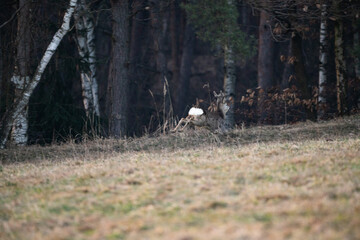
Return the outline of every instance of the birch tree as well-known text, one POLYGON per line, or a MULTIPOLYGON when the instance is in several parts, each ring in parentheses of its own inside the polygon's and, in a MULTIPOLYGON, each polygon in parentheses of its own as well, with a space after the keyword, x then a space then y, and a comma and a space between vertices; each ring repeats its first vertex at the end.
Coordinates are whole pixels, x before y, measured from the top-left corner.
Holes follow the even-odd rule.
POLYGON ((236 91, 236 68, 234 56, 233 49, 231 45, 225 45, 224 48, 224 79, 223 88, 225 92, 229 105, 229 110, 225 116, 224 115, 225 122, 225 126, 231 128, 235 127, 234 104, 234 99, 236 91))
POLYGON ((317 118, 318 120, 323 119, 325 114, 326 108, 326 93, 325 89, 327 81, 327 70, 326 68, 328 60, 327 52, 328 50, 328 36, 327 27, 328 7, 325 1, 321 6, 321 11, 320 32, 320 36, 319 65, 319 82, 318 105, 317 118))
MULTIPOLYGON (((16 64, 14 72, 11 81, 13 83, 15 90, 15 95, 14 100, 15 102, 20 98, 23 91, 27 85, 29 81, 30 77, 29 67, 30 55, 30 26, 29 22, 30 0, 19 0, 19 8, 20 10, 18 16, 17 38, 16 40, 17 44, 16 59, 16 64)), ((14 120, 11 132, 11 138, 13 142, 17 145, 26 145, 28 137, 27 133, 28 127, 28 108, 26 107, 22 109, 14 120)))
POLYGON ((98 92, 98 85, 96 75, 96 59, 95 46, 94 23, 93 18, 87 5, 86 0, 80 0, 77 6, 74 14, 76 31, 76 36, 79 54, 81 58, 80 63, 80 72, 82 91, 83 101, 85 112, 88 117, 94 114, 96 117, 100 117, 99 103, 98 92))
POLYGON ((2 132, 0 142, 0 148, 4 148, 8 139, 9 133, 16 119, 19 115, 28 105, 30 97, 41 79, 41 77, 46 67, 59 45, 61 41, 66 34, 70 29, 70 21, 76 6, 78 0, 70 0, 68 8, 64 15, 62 24, 59 30, 54 35, 52 40, 48 46, 33 76, 29 82, 24 89, 20 97, 16 101, 12 107, 6 112, 2 122, 2 132))
MULTIPOLYGON (((236 68, 233 49, 233 44, 230 39, 223 45, 224 57, 224 79, 223 88, 225 92, 229 105, 229 110, 224 117, 225 121, 225 125, 232 129, 235 125, 234 106, 234 99, 236 91, 236 68)), ((233 9, 237 9, 233 1, 234 0, 227 0, 227 7, 233 9)), ((232 31, 232 28, 236 23, 233 22, 228 25, 228 29, 225 31, 232 31)), ((238 15, 235 12, 233 12, 232 15, 238 15)), ((237 16, 236 19, 237 22, 237 16)))

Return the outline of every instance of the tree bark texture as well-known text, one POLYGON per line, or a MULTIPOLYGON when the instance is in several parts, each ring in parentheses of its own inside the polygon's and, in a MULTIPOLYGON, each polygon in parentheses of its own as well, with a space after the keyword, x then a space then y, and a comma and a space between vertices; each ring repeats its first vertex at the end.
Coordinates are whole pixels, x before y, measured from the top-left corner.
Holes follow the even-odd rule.
POLYGON ((257 71, 258 73, 258 86, 261 88, 259 96, 258 106, 259 118, 260 122, 264 121, 266 117, 266 110, 265 101, 267 96, 266 91, 273 86, 273 66, 274 44, 269 21, 270 21, 268 14, 264 11, 261 11, 260 16, 259 31, 258 54, 258 67, 257 71))
POLYGON ((172 0, 170 4, 170 25, 171 47, 171 57, 173 66, 172 71, 173 72, 172 81, 173 83, 177 83, 179 79, 179 61, 178 54, 179 56, 178 49, 178 40, 179 32, 177 24, 177 14, 178 4, 178 0, 172 0))
POLYGON ((129 17, 128 0, 111 0, 112 24, 112 53, 108 87, 110 92, 108 92, 110 99, 109 101, 110 105, 110 135, 116 138, 125 136, 127 132, 128 103, 129 79, 128 80, 129 57, 129 17))
POLYGON ((327 72, 328 54, 327 56, 328 46, 328 32, 327 28, 328 6, 324 3, 321 7, 321 12, 320 35, 320 39, 319 44, 320 42, 319 59, 319 85, 318 102, 317 119, 320 120, 325 118, 326 111, 327 107, 326 94, 327 72))
POLYGON ((191 67, 193 62, 193 58, 195 41, 195 32, 193 28, 189 22, 185 28, 184 41, 182 49, 182 53, 180 67, 179 81, 178 86, 176 102, 176 106, 175 110, 177 115, 183 115, 186 107, 186 99, 189 93, 189 88, 191 72, 191 67))
POLYGON ((344 56, 344 52, 343 31, 343 23, 342 19, 338 19, 335 23, 335 56, 336 74, 337 82, 336 80, 337 96, 337 110, 339 115, 342 115, 347 112, 347 92, 346 90, 347 86, 345 73, 346 75, 346 68, 344 56))
POLYGON ((344 37, 343 35, 344 43, 344 53, 346 69, 346 75, 348 79, 352 79, 352 80, 356 78, 355 65, 355 57, 353 53, 354 49, 354 38, 353 19, 345 19, 343 20, 344 30, 344 37))
MULTIPOLYGON (((30 56, 31 35, 30 34, 30 4, 31 4, 29 0, 19 0, 19 9, 17 33, 17 40, 16 38, 17 49, 15 65, 15 69, 11 81, 14 85, 15 89, 14 101, 16 102, 21 96, 23 91, 29 82, 30 76, 29 68, 30 56)), ((11 140, 17 145, 21 146, 26 145, 28 138, 27 132, 28 130, 28 107, 25 107, 19 114, 15 119, 11 132, 11 140)))
MULTIPOLYGON (((224 75, 223 88, 225 92, 226 96, 226 100, 229 107, 229 109, 224 117, 224 125, 225 129, 232 129, 235 125, 235 106, 236 80, 236 71, 235 58, 233 50, 230 41, 228 43, 224 43, 223 47, 224 55, 224 75)), ((227 0, 227 4, 230 6, 235 7, 234 0, 227 0)), ((232 31, 229 28, 228 31, 232 31)))
MULTIPOLYGON (((358 56, 355 60, 355 72, 356 78, 360 78, 360 60, 358 56)), ((355 31, 354 36, 354 45, 360 45, 360 35, 359 31, 355 31)))
POLYGON ((271 29, 269 23, 269 16, 265 11, 261 11, 260 16, 259 32, 258 57, 258 86, 265 90, 273 86, 273 65, 274 47, 274 43, 272 37, 271 29))
POLYGON ((235 126, 234 103, 235 96, 236 78, 236 67, 234 58, 234 54, 231 47, 226 45, 224 47, 224 83, 223 88, 226 94, 226 96, 230 108, 226 115, 224 116, 225 122, 225 126, 228 128, 232 128, 235 126))
POLYGON ((2 131, 0 143, 0 148, 4 148, 8 139, 9 134, 10 130, 13 125, 15 120, 24 108, 28 106, 29 100, 31 95, 38 84, 45 69, 51 58, 55 52, 60 43, 62 39, 70 29, 70 20, 73 13, 77 4, 77 0, 70 0, 68 9, 65 13, 63 18, 63 22, 59 30, 55 34, 52 40, 48 46, 36 70, 34 75, 29 83, 24 90, 22 95, 17 100, 9 111, 5 115, 5 117, 2 123, 2 131))
POLYGON ((82 89, 83 101, 86 114, 88 117, 94 114, 98 117, 100 116, 99 102, 98 91, 98 85, 96 75, 96 64, 95 39, 93 18, 88 8, 85 0, 80 0, 77 6, 74 14, 76 31, 76 35, 78 47, 79 54, 81 58, 80 72, 82 89))

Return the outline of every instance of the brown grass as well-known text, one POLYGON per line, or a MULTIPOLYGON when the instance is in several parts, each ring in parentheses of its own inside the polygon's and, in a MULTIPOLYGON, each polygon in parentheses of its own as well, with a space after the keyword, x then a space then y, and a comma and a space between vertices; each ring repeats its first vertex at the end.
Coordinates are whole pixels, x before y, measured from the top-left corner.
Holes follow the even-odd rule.
POLYGON ((2 163, 0 167, 0 239, 221 239, 360 239, 360 115, 324 123, 303 123, 291 126, 270 126, 236 130, 229 134, 217 134, 204 131, 179 133, 171 135, 122 140, 99 140, 78 144, 69 143, 63 145, 43 147, 33 146, 20 149, 7 149, 0 152, 2 163))

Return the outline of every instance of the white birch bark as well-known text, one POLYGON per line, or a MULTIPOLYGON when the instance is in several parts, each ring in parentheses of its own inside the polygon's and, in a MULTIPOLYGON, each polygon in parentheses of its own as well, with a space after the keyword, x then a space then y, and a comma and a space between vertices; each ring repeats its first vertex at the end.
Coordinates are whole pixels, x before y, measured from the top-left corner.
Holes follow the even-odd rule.
MULTIPOLYGON (((17 27, 17 38, 16 42, 17 46, 16 57, 16 65, 11 81, 14 85, 15 89, 14 101, 16 102, 29 82, 30 79, 29 74, 30 48, 31 43, 30 42, 31 37, 30 34, 29 13, 31 9, 30 8, 30 0, 19 0, 19 13, 17 27)), ((28 109, 26 106, 19 114, 15 119, 12 127, 11 134, 11 141, 17 145, 26 145, 28 137, 27 133, 28 127, 28 109)))
POLYGON ((93 19, 89 16, 90 12, 86 4, 86 0, 80 0, 75 12, 74 17, 76 22, 75 24, 77 32, 77 38, 79 54, 82 59, 81 60, 83 66, 81 66, 81 78, 83 97, 83 101, 85 110, 88 116, 93 113, 98 117, 100 116, 99 104, 98 95, 98 86, 96 76, 96 66, 95 41, 94 26, 93 19))
POLYGON ((77 3, 77 0, 70 0, 69 6, 67 10, 64 15, 63 22, 61 27, 55 34, 52 40, 48 46, 39 64, 33 77, 29 83, 26 87, 21 97, 16 101, 14 105, 7 113, 2 125, 3 126, 1 139, 0 142, 0 148, 4 148, 6 144, 9 134, 10 130, 13 125, 14 121, 23 109, 28 106, 29 100, 35 88, 38 84, 45 69, 51 58, 55 52, 59 45, 62 39, 70 29, 70 21, 77 3))
POLYGON ((327 24, 327 18, 328 12, 326 3, 323 3, 321 7, 321 12, 320 35, 320 39, 319 62, 319 83, 318 106, 317 120, 323 119, 325 114, 326 108, 326 95, 325 90, 327 79, 327 70, 326 68, 328 60, 327 51, 328 47, 327 24))
POLYGON ((224 117, 225 121, 225 124, 227 128, 233 128, 235 124, 234 109, 234 99, 235 95, 236 77, 236 69, 234 57, 233 53, 232 48, 226 45, 224 47, 224 66, 225 70, 224 77, 224 85, 223 87, 226 94, 226 97, 228 101, 230 109, 224 117))
MULTIPOLYGON (((28 108, 26 107, 21 111, 20 111, 16 118, 15 117, 14 122, 12 126, 11 135, 11 139, 16 145, 23 146, 27 144, 28 136, 27 132, 28 128, 28 108)), ((11 81, 15 86, 15 101, 20 97, 22 92, 30 80, 30 76, 22 77, 20 75, 14 74, 12 78, 11 77, 11 81)))
MULTIPOLYGON (((231 46, 229 42, 224 45, 224 67, 225 71, 224 76, 224 84, 223 86, 229 106, 230 107, 228 112, 227 113, 224 117, 225 123, 225 127, 228 128, 233 128, 235 124, 234 107, 235 88, 236 86, 236 67, 235 65, 234 54, 231 46)), ((233 0, 228 0, 227 3, 231 6, 235 5, 234 4, 233 0)))

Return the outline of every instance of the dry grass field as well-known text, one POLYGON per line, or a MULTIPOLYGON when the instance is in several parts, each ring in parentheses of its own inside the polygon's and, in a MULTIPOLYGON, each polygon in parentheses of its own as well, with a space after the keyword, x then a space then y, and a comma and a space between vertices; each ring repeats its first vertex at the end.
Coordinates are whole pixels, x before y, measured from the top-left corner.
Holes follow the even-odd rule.
POLYGON ((215 134, 204 130, 123 140, 96 140, 77 144, 71 143, 43 147, 33 146, 17 149, 0 150, 0 239, 176 239, 180 240, 207 239, 360 239, 360 115, 321 123, 301 123, 294 125, 255 127, 237 130, 228 134, 215 134))

